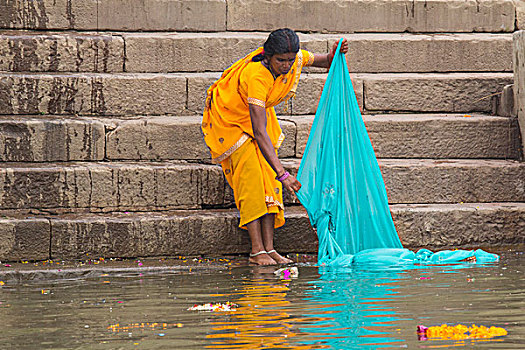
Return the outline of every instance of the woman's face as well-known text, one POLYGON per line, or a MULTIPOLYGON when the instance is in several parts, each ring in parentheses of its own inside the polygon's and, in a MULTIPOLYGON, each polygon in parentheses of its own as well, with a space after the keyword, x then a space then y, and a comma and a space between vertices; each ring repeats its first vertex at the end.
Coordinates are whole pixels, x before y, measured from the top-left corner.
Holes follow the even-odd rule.
POLYGON ((269 65, 274 73, 278 75, 283 75, 288 73, 292 66, 294 62, 296 57, 296 53, 290 52, 291 53, 278 54, 274 54, 270 59, 269 65))

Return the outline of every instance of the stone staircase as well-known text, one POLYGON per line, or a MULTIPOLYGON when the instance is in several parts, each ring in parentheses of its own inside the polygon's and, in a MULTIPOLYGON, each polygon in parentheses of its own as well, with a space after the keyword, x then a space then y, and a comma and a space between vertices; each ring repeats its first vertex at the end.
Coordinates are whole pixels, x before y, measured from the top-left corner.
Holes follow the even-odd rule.
MULTIPOLYGON (((512 36, 522 15, 512 0, 463 1, 445 0, 301 1, 209 0, 132 0, 125 8, 118 0, 11 0, 0 5, 0 82, 0 260, 77 259, 85 257, 130 257, 248 253, 249 237, 237 228, 238 216, 229 187, 219 168, 211 163, 199 129, 206 88, 235 60, 263 43, 270 30, 286 26, 299 30, 303 48, 324 53, 335 39, 345 36, 351 44, 347 58, 359 103, 387 185, 391 209, 400 235, 406 247, 466 247, 523 243, 525 235, 525 173, 517 118, 493 115, 494 97, 512 82, 512 36)), ((288 170, 297 171, 327 72, 311 68, 301 78, 296 99, 277 109, 286 138, 279 154, 288 170)), ((286 253, 315 252, 318 242, 305 213, 292 194, 285 193, 287 224, 276 233, 276 247, 286 253)))

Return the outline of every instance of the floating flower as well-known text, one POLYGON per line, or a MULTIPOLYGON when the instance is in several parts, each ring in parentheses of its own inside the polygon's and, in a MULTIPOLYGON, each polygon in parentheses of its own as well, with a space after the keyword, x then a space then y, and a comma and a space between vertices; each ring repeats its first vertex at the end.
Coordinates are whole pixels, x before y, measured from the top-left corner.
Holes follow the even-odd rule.
POLYGON ((229 302, 225 302, 227 303, 208 303, 200 305, 195 304, 195 305, 187 309, 190 311, 210 311, 219 312, 232 311, 236 311, 236 309, 237 305, 233 303, 229 302))
POLYGON ((422 325, 417 326, 418 340, 456 340, 490 338, 507 335, 507 332, 504 328, 491 326, 491 327, 473 325, 469 327, 461 324, 451 326, 445 324, 438 326, 426 327, 422 325))
POLYGON ((297 267, 289 267, 287 268, 283 268, 279 269, 274 272, 275 275, 280 276, 284 279, 290 279, 294 277, 298 277, 299 272, 298 271, 297 267))
POLYGON ((181 328, 183 325, 180 323, 172 323, 150 322, 141 322, 139 323, 133 323, 122 325, 119 323, 108 326, 107 329, 114 333, 125 332, 127 333, 133 330, 166 330, 172 328, 181 328))

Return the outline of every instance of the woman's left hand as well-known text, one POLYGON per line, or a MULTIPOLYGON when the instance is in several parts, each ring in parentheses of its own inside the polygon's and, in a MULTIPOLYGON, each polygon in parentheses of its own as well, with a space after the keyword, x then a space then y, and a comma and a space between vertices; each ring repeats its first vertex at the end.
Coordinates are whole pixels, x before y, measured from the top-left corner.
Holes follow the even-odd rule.
POLYGON ((286 179, 282 181, 283 186, 289 190, 287 191, 293 192, 291 193, 299 191, 302 186, 298 180, 292 175, 289 175, 286 179))
MULTIPOLYGON (((348 51, 348 42, 346 38, 343 38, 343 39, 340 50, 341 53, 346 54, 348 51)), ((332 57, 334 56, 337 49, 337 47, 339 43, 339 41, 335 41, 333 45, 331 50, 330 50, 332 57)))

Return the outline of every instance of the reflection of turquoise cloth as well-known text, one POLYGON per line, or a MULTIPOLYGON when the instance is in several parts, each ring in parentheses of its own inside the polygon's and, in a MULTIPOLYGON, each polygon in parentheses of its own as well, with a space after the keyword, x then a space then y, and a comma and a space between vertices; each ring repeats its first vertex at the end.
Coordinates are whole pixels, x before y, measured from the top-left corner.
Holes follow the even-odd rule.
POLYGON ((365 271, 357 269, 340 267, 336 269, 329 267, 320 267, 321 276, 308 282, 313 287, 305 291, 305 299, 311 303, 308 313, 304 315, 305 319, 312 318, 312 324, 301 325, 300 329, 305 334, 311 335, 314 340, 300 342, 309 345, 317 344, 319 348, 342 349, 382 349, 390 347, 398 347, 401 340, 389 332, 402 318, 398 316, 396 308, 387 302, 400 297, 399 290, 403 280, 410 276, 400 270, 387 270, 365 271))
POLYGON ((421 251, 416 254, 403 248, 395 228, 388 205, 388 200, 382 176, 358 106, 345 58, 338 48, 332 63, 322 94, 297 176, 303 187, 296 195, 307 210, 312 225, 316 228, 319 241, 319 263, 342 265, 371 262, 378 263, 394 263, 411 261, 426 262, 456 262, 474 256, 481 262, 498 261, 498 256, 480 251, 445 251, 434 254, 427 250, 421 251))

